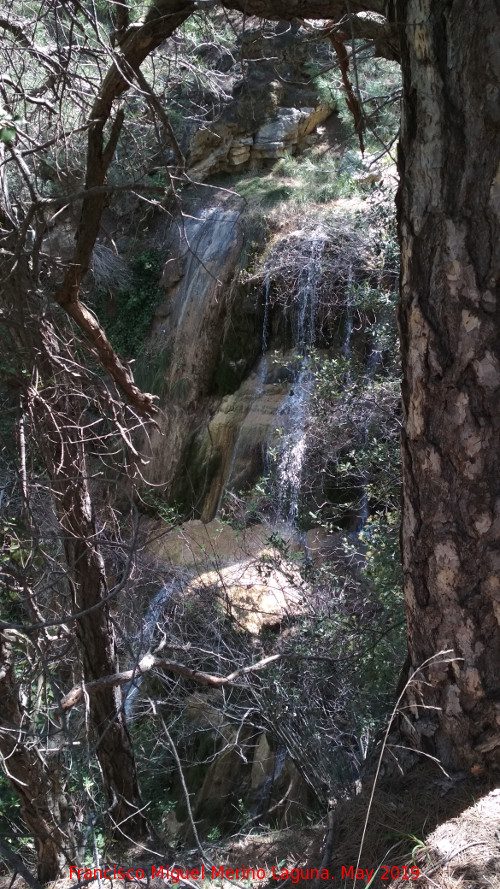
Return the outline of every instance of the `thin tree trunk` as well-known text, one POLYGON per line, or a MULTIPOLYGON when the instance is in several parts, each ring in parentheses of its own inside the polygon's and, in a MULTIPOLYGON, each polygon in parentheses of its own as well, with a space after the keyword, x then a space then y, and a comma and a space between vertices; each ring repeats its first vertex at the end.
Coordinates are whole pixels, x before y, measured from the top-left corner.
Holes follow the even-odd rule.
POLYGON ((38 880, 42 883, 57 879, 64 865, 73 864, 78 860, 73 826, 70 822, 71 810, 60 782, 60 766, 58 750, 48 750, 43 746, 37 746, 36 739, 30 736, 29 721, 21 706, 19 689, 14 669, 15 663, 13 646, 7 630, 0 633, 0 753, 4 761, 6 776, 20 803, 22 817, 35 842, 38 880))
MULTIPOLYGON (((100 550, 90 491, 84 440, 87 434, 83 428, 85 403, 79 395, 71 391, 72 384, 53 362, 53 354, 57 347, 57 339, 49 321, 40 324, 42 333, 40 347, 41 363, 50 382, 34 412, 45 463, 49 472, 65 553, 75 613, 93 609, 77 618, 77 638, 85 681, 93 681, 120 671, 113 627, 110 617, 105 566, 100 550)), ((124 835, 137 840, 145 837, 149 831, 147 821, 141 811, 143 806, 139 790, 133 750, 123 709, 120 687, 103 686, 89 699, 88 704, 97 757, 101 767, 109 815, 117 837, 124 835)))
POLYGON ((451 663, 436 663, 425 670, 425 679, 411 688, 404 723, 413 743, 440 757, 445 766, 480 770, 500 763, 500 366, 499 356, 500 272, 500 11, 497 0, 465 3, 461 0, 395 0, 395 18, 400 24, 403 66, 404 108, 399 162, 401 177, 398 206, 402 253, 400 324, 404 378, 405 429, 403 438, 404 502, 402 541, 409 653, 413 669, 440 650, 453 649, 456 660, 451 663))

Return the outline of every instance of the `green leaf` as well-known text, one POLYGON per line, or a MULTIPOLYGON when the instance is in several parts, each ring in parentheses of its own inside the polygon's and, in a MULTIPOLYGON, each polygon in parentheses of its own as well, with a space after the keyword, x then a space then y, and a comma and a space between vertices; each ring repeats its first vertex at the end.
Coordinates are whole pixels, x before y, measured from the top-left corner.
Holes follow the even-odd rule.
POLYGON ((14 127, 10 126, 2 126, 0 129, 0 140, 7 144, 15 140, 16 136, 16 131, 14 127))

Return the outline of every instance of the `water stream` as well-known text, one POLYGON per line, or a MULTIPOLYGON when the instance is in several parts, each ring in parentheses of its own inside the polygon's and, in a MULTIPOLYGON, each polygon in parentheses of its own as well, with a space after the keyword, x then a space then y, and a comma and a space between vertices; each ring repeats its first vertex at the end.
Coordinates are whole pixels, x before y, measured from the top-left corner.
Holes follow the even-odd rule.
MULTIPOLYGON (((180 579, 176 578, 164 584, 152 598, 149 604, 140 628, 131 643, 134 658, 132 666, 138 663, 144 655, 150 649, 157 623, 167 601, 179 587, 180 579)), ((125 685, 123 689, 123 704, 126 717, 130 718, 135 698, 142 683, 143 677, 139 675, 131 682, 125 685)))
POLYGON ((279 778, 287 760, 288 753, 287 749, 284 745, 280 745, 276 751, 274 758, 273 768, 271 772, 256 789, 252 806, 250 813, 252 820, 256 820, 260 817, 265 818, 270 805, 272 793, 275 785, 279 778))
POLYGON ((299 278, 293 317, 293 347, 297 364, 293 376, 290 392, 283 402, 277 416, 280 438, 277 466, 278 491, 276 513, 276 520, 295 530, 298 517, 303 468, 307 449, 307 430, 308 404, 313 384, 313 375, 311 367, 311 351, 315 343, 319 288, 322 275, 321 261, 326 238, 321 232, 312 233, 309 245, 310 252, 299 278))

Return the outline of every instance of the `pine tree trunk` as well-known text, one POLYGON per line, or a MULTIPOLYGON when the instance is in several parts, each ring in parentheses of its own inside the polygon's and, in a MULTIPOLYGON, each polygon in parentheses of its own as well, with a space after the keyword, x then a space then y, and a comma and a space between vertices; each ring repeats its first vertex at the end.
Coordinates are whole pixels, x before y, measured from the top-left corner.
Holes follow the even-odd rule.
POLYGON ((462 0, 395 0, 395 18, 400 24, 403 66, 404 106, 400 153, 399 221, 402 247, 400 323, 404 380, 405 429, 403 438, 404 504, 402 539, 409 653, 413 669, 443 649, 453 649, 456 661, 426 668, 425 680, 410 688, 406 724, 411 740, 440 758, 445 766, 481 770, 487 765, 500 765, 500 367, 499 357, 500 273, 500 11, 497 0, 466 3, 462 0))

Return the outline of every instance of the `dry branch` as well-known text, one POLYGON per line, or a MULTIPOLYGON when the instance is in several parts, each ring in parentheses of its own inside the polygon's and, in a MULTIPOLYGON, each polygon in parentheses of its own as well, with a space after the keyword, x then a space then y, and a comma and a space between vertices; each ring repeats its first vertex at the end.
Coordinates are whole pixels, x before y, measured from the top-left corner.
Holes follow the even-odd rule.
MULTIPOLYGON (((114 104, 132 85, 127 72, 138 72, 141 64, 193 11, 194 3, 183 0, 157 0, 150 8, 143 23, 131 27, 123 39, 90 113, 87 151, 86 184, 87 191, 106 184, 107 175, 123 124, 124 112, 121 108, 116 113, 107 142, 104 135, 105 127, 111 117, 114 104)), ((89 268, 92 254, 97 237, 106 200, 106 193, 88 192, 83 199, 74 253, 63 281, 54 298, 74 320, 92 344, 103 367, 113 378, 129 402, 141 416, 150 416, 157 412, 152 395, 142 392, 135 386, 131 372, 114 351, 101 326, 79 299, 80 286, 89 268)))
POLYGON ((81 701, 87 694, 91 695, 97 690, 106 686, 119 686, 132 681, 156 668, 190 679, 198 684, 217 688, 234 682, 241 676, 264 669, 268 665, 281 659, 285 655, 281 654, 271 655, 256 663, 247 667, 239 669, 224 677, 217 676, 193 669, 173 661, 161 659, 150 653, 144 656, 134 668, 90 682, 77 685, 60 701, 59 712, 67 711, 81 701))

